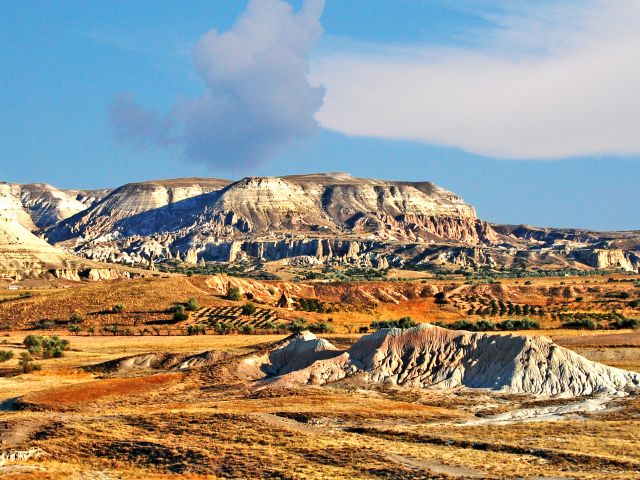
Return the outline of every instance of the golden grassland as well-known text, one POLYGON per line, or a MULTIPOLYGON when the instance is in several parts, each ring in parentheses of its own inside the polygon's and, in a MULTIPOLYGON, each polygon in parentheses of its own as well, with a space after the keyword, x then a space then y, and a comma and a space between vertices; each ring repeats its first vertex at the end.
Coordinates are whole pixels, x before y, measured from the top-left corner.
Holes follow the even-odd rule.
MULTIPOLYGON (((474 424, 486 412, 499 412, 567 401, 545 400, 468 390, 439 391, 380 386, 365 390, 347 385, 259 390, 227 377, 223 370, 213 368, 186 372, 147 372, 141 375, 99 375, 79 368, 118 357, 153 351, 197 352, 215 349, 240 354, 282 337, 251 335, 185 337, 69 337, 73 348, 61 359, 40 360, 42 371, 0 378, 0 440, 3 450, 37 447, 46 453, 41 458, 0 466, 3 478, 99 478, 300 478, 521 478, 537 476, 579 478, 637 478, 640 467, 640 398, 620 399, 618 409, 552 421, 500 424, 474 424), (10 407, 18 396, 27 410, 16 410, 10 407)), ((635 351, 632 361, 640 368, 637 332, 581 334, 562 330, 557 339, 582 345, 599 344, 598 350, 617 352, 624 348, 635 351)), ((20 331, 8 337, 11 347, 19 352, 20 331)), ((331 341, 347 343, 358 336, 332 336, 331 341)), ((16 360, 11 360, 4 369, 14 369, 16 360)))
MULTIPOLYGON (((45 453, 38 458, 0 466, 0 476, 10 479, 123 478, 150 479, 187 478, 399 478, 636 478, 640 477, 640 398, 633 396, 617 400, 614 409, 535 422, 477 423, 491 414, 567 402, 561 399, 542 399, 463 389, 445 391, 378 386, 365 389, 345 383, 322 387, 286 388, 260 388, 235 376, 223 365, 188 371, 95 372, 82 368, 118 358, 154 352, 189 354, 218 350, 242 356, 285 335, 151 335, 139 336, 69 335, 63 327, 49 331, 26 331, 38 319, 66 319, 75 311, 85 316, 83 326, 117 324, 140 328, 145 322, 170 319, 166 309, 193 296, 201 306, 241 305, 247 301, 231 302, 205 276, 158 278, 79 284, 66 289, 37 290, 32 297, 0 302, 0 321, 12 328, 0 334, 0 350, 14 350, 16 357, 0 366, 0 451, 22 451, 36 446, 45 453), (20 375, 17 355, 25 350, 21 343, 27 333, 62 334, 72 345, 62 358, 37 360, 42 370, 20 375), (118 302, 127 305, 123 314, 105 313, 118 302)), ((337 345, 348 345, 360 336, 348 333, 377 319, 398 318, 408 315, 418 321, 452 321, 464 317, 470 294, 570 311, 618 311, 634 316, 634 310, 606 296, 608 292, 628 291, 633 299, 639 291, 633 282, 611 282, 601 277, 556 278, 505 280, 495 285, 465 285, 462 281, 420 280, 408 282, 372 282, 368 284, 305 285, 298 290, 327 302, 344 304, 344 308, 330 313, 300 312, 272 307, 278 295, 264 296, 265 284, 293 289, 279 281, 255 286, 256 302, 277 310, 279 318, 330 321, 336 334, 322 335, 337 345), (449 303, 436 306, 433 290, 446 290, 449 303)), ((517 333, 545 335, 595 361, 640 372, 640 332, 563 330, 551 317, 541 318, 542 330, 517 333)), ((172 333, 185 333, 179 324, 172 333)))

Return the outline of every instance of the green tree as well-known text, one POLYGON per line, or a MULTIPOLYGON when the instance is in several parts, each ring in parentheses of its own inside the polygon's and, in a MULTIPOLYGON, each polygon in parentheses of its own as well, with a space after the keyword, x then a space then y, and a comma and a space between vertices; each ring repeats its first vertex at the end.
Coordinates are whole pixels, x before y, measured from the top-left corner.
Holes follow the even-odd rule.
POLYGON ((240 292, 239 288, 235 287, 229 287, 226 295, 226 299, 234 301, 239 301, 242 299, 242 295, 240 292))
POLYGON ((197 311, 199 308, 199 306, 196 299, 193 297, 189 299, 186 306, 186 310, 191 311, 197 311))
POLYGON ((246 316, 251 316, 255 314, 257 310, 257 308, 254 303, 248 302, 242 306, 242 314, 246 316))
POLYGON ((435 303, 441 305, 448 303, 445 292, 439 292, 435 294, 435 303))
POLYGON ((125 309, 125 305, 122 303, 116 303, 112 308, 112 312, 115 313, 120 313, 124 311, 125 309))
POLYGON ((32 355, 28 352, 22 352, 19 359, 18 364, 20 368, 23 373, 30 373, 37 370, 41 370, 41 366, 33 361, 32 355))
POLYGON ((188 313, 186 313, 185 308, 183 305, 177 305, 173 313, 173 320, 176 321, 184 321, 188 319, 189 317, 188 313))
POLYGON ((74 334, 77 335, 80 333, 81 329, 81 328, 78 324, 74 324, 69 326, 69 331, 74 334))

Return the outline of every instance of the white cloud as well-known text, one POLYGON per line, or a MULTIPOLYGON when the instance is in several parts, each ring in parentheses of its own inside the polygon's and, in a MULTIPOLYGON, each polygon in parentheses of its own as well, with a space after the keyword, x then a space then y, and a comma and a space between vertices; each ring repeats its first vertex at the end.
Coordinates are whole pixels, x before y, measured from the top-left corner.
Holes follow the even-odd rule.
POLYGON ((110 109, 112 126, 120 139, 135 146, 176 145, 183 148, 186 159, 236 169, 255 165, 279 150, 292 139, 309 135, 317 131, 318 123, 314 116, 322 104, 324 88, 311 86, 307 78, 309 67, 307 58, 316 41, 323 34, 320 19, 324 5, 324 0, 306 0, 299 11, 294 11, 290 4, 282 0, 251 0, 231 30, 221 33, 214 29, 203 35, 195 45, 193 53, 195 64, 206 90, 202 96, 176 104, 169 114, 163 115, 136 105, 126 94, 116 98, 110 109))
POLYGON ((476 49, 460 48, 447 49, 414 46, 386 48, 371 47, 358 52, 324 54, 313 63, 313 78, 327 88, 324 105, 317 116, 322 126, 348 134, 414 140, 454 146, 479 154, 504 158, 535 158, 544 159, 597 154, 640 154, 640 2, 631 0, 535 4, 539 9, 522 7, 493 18, 499 26, 476 49))

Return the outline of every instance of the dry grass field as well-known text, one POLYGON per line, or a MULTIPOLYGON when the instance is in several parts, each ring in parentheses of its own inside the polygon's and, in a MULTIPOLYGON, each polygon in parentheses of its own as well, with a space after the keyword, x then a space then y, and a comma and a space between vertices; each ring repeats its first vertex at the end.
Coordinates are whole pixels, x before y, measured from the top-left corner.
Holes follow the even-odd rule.
MULTIPOLYGON (((29 452, 31 459, 0 461, 0 477, 10 479, 48 479, 289 478, 293 479, 362 478, 561 478, 640 478, 640 397, 632 395, 610 401, 604 410, 582 408, 577 400, 533 397, 459 388, 451 390, 421 389, 381 385, 366 388, 345 382, 323 386, 263 387, 234 374, 233 359, 194 369, 105 370, 86 368, 111 360, 157 352, 184 356, 212 350, 242 357, 287 335, 185 335, 180 323, 159 335, 69 335, 64 326, 50 331, 28 331, 34 319, 67 319, 74 311, 84 316, 83 326, 117 324, 139 328, 150 321, 171 319, 165 309, 194 297, 202 308, 237 307, 247 302, 246 297, 235 302, 224 299, 225 291, 208 277, 173 277, 165 279, 146 279, 82 285, 0 303, 0 322, 12 325, 1 338, 0 350, 12 350, 17 355, 0 367, 0 452, 29 452), (49 334, 58 332, 71 342, 62 358, 38 359, 41 370, 25 374, 18 371, 18 355, 24 351, 22 340, 28 333, 49 334), (518 416, 518 412, 538 412, 576 406, 574 413, 518 416), (102 313, 118 302, 127 305, 122 313, 102 313)), ((283 321, 301 316, 314 320, 331 321, 335 334, 322 335, 338 346, 347 346, 360 336, 347 332, 376 320, 410 315, 417 321, 452 321, 466 316, 456 304, 469 295, 511 295, 510 300, 553 308, 567 300, 564 288, 575 279, 563 279, 475 286, 445 282, 376 282, 360 285, 327 285, 239 284, 260 308, 273 309, 283 321), (273 305, 283 290, 332 305, 343 303, 343 309, 320 313, 277 308, 273 305), (448 304, 436 305, 433 294, 441 288, 448 292, 448 304)), ((542 330, 519 332, 545 335, 597 362, 640 372, 640 333, 630 330, 567 330, 550 316, 542 318, 542 330)), ((578 278, 568 301, 602 312, 601 300, 607 292, 627 290, 634 296, 638 291, 633 282, 608 282, 606 278, 578 278)), ((598 405, 597 397, 585 401, 598 405)))

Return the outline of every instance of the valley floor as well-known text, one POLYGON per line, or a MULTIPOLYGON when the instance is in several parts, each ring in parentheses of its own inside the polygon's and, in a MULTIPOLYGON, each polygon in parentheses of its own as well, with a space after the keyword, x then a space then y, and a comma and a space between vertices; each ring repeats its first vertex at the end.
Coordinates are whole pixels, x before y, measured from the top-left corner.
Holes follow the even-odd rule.
MULTIPOLYGON (((363 389, 348 382, 322 387, 258 389, 230 374, 224 365, 183 372, 171 371, 88 372, 81 367, 127 356, 151 352, 197 353, 208 350, 221 350, 239 356, 283 337, 263 335, 114 337, 92 336, 69 337, 72 349, 61 359, 41 360, 42 371, 0 378, 0 449, 6 453, 24 452, 30 459, 0 462, 0 474, 3 478, 96 479, 135 478, 377 478, 638 478, 640 471, 640 398, 634 396, 617 399, 590 398, 583 402, 567 399, 542 399, 467 389, 439 390, 380 386, 363 389)), ((544 333, 593 360, 638 371, 640 367, 640 333, 582 333, 552 330, 544 333)), ((19 352, 24 331, 6 335, 4 348, 19 352)), ((356 335, 329 335, 332 344, 349 345, 356 335)), ((6 375, 16 366, 16 359, 2 365, 6 375)))

